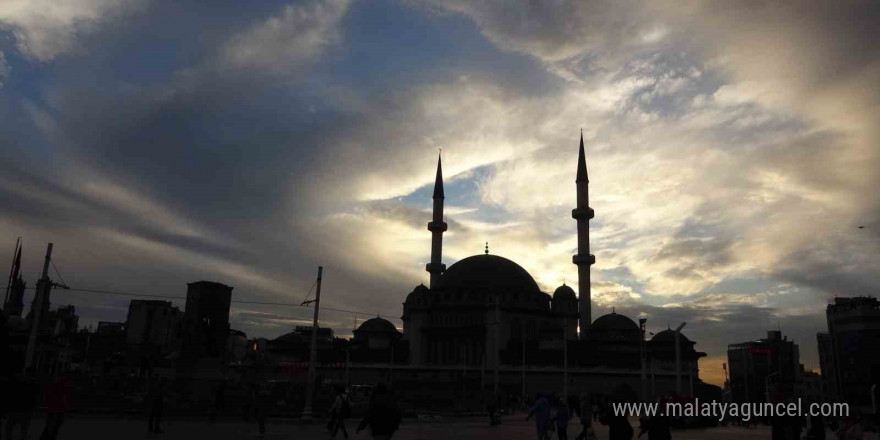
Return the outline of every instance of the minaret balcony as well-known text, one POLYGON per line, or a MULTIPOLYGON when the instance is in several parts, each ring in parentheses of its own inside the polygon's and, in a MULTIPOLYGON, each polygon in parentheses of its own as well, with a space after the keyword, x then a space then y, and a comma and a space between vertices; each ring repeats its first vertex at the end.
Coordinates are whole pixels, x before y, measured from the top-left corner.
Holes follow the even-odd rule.
POLYGON ((440 221, 433 221, 428 223, 427 228, 429 231, 434 232, 444 232, 446 231, 448 226, 446 222, 440 221))
POLYGON ((577 265, 586 264, 591 265, 595 264, 595 256, 591 254, 577 254, 572 257, 573 264, 577 265))
POLYGON ((578 208, 572 210, 572 218, 579 220, 584 219, 588 220, 594 218, 594 210, 589 207, 584 208, 578 208))
POLYGON ((441 273, 445 271, 446 267, 446 265, 442 263, 428 263, 426 266, 426 270, 430 273, 441 273))

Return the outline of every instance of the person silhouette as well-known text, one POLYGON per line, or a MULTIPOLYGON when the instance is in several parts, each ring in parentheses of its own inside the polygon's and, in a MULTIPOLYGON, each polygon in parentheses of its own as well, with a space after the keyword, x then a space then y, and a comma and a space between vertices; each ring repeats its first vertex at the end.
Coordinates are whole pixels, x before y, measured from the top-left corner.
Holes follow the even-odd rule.
POLYGON ((46 424, 40 438, 42 440, 56 440, 60 429, 66 414, 69 410, 69 384, 66 378, 55 378, 47 388, 45 395, 47 410, 47 415, 46 424))
POLYGON ((164 407, 165 387, 164 379, 160 378, 156 378, 152 382, 149 394, 149 402, 150 412, 148 424, 148 432, 158 434, 163 432, 160 427, 162 415, 164 407))
POLYGON ((351 408, 349 398, 344 388, 340 386, 335 386, 335 397, 334 402, 331 408, 331 425, 330 432, 332 437, 335 438, 337 433, 341 430, 345 439, 348 439, 348 433, 345 424, 345 420, 350 416, 351 408))
POLYGON ((375 388, 366 417, 360 423, 356 431, 357 433, 369 426, 371 429, 371 435, 374 440, 389 440, 398 429, 401 421, 401 414, 396 402, 392 397, 383 383, 379 383, 375 388))
POLYGON ((21 440, 27 439, 33 411, 36 406, 39 396, 39 386, 32 377, 33 369, 29 368, 27 373, 23 375, 19 375, 10 382, 9 393, 6 398, 7 402, 7 423, 5 431, 6 439, 12 440, 14 429, 18 426, 21 440))
POLYGON ((526 418, 528 421, 534 414, 535 418, 537 435, 538 440, 549 440, 550 435, 549 430, 549 424, 551 408, 549 403, 541 394, 537 394, 535 404, 530 410, 526 418))
POLYGON ((265 382, 256 386, 256 388, 253 392, 254 396, 253 397, 255 416, 258 424, 258 436, 261 437, 265 436, 265 423, 271 407, 271 394, 268 386, 265 382))

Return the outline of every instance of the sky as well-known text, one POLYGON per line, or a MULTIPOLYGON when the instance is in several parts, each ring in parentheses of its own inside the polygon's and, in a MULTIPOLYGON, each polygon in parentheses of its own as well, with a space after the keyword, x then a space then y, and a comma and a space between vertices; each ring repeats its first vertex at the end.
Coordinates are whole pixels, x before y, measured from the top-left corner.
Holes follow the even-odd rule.
MULTIPOLYGON (((826 329, 824 310, 831 297, 877 294, 880 215, 880 53, 877 49, 880 2, 653 1, 343 0, 185 2, 165 0, 3 0, 0 13, 0 258, 23 237, 24 278, 32 287, 40 272, 47 242, 54 242, 52 277, 74 288, 184 297, 188 281, 213 280, 233 286, 233 300, 298 304, 304 299, 323 265, 322 305, 365 314, 322 310, 320 324, 348 336, 356 322, 380 314, 401 327, 402 301, 428 277, 430 198, 438 152, 442 149, 449 231, 444 235, 444 264, 484 251, 510 258, 528 270, 545 292, 565 283, 576 287, 576 225, 570 214, 574 205, 578 139, 583 129, 594 218, 591 222, 593 315, 615 312, 645 318, 652 333, 687 322, 684 333, 709 355, 701 361, 701 377, 720 385, 727 344, 760 338, 778 328, 799 344, 805 368, 819 370, 815 333, 826 329)), ((233 304, 230 322, 250 336, 275 337, 311 321, 311 308, 233 304)), ((130 296, 54 290, 52 305, 75 304, 82 325, 125 320, 130 296)))

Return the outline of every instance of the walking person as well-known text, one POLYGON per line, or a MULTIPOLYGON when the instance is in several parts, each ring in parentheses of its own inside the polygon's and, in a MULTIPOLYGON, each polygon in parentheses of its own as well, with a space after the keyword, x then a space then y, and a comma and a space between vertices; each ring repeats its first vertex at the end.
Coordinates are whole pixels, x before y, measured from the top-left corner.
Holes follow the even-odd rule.
POLYGON ((160 434, 163 433, 160 426, 162 415, 164 409, 165 387, 164 379, 158 378, 160 379, 154 379, 149 394, 149 404, 150 412, 148 424, 148 433, 160 434))
POLYGON ((255 416, 258 426, 258 437, 264 437, 266 429, 265 428, 266 421, 270 410, 271 400, 271 393, 266 383, 255 386, 252 399, 255 416))
POLYGON ((348 439, 349 435, 345 426, 345 420, 350 417, 351 409, 350 400, 348 395, 343 387, 337 386, 335 390, 336 394, 331 410, 332 420, 331 435, 334 439, 338 431, 342 431, 344 438, 348 439))
POLYGON ((581 433, 576 436, 575 440, 596 440, 596 435, 592 427, 593 414, 593 410, 590 397, 586 394, 582 394, 580 398, 579 409, 579 416, 582 428, 581 433))
POLYGON ((47 407, 47 417, 45 427, 40 438, 42 440, 56 440, 65 416, 69 409, 69 385, 66 378, 56 378, 47 389, 45 396, 47 407))
POLYGON ((39 396, 39 386, 30 374, 33 370, 29 368, 29 374, 20 376, 10 381, 10 386, 9 393, 6 399, 8 403, 5 433, 7 440, 12 440, 15 427, 19 427, 19 438, 23 440, 27 439, 33 412, 37 404, 39 396))
POLYGON ((214 405, 211 413, 210 420, 211 423, 214 423, 218 414, 222 415, 225 409, 225 395, 227 384, 225 379, 220 383, 218 384, 215 390, 214 397, 214 405))
POLYGON ((394 433, 398 430, 401 419, 401 414, 396 402, 392 397, 383 383, 379 383, 376 387, 366 416, 359 425, 356 431, 357 433, 370 426, 373 440, 390 440, 394 433))
POLYGON ((560 401, 556 413, 551 422, 555 422, 555 426, 557 434, 558 440, 567 440, 567 429, 570 418, 571 418, 568 406, 565 402, 560 401))
POLYGON ((550 440, 549 433, 550 406, 546 399, 541 394, 537 394, 535 404, 530 410, 526 418, 528 421, 534 414, 537 434, 537 440, 550 440))
POLYGON ((610 400, 608 400, 609 405, 603 409, 603 414, 600 420, 601 423, 607 425, 609 428, 609 440, 631 440, 634 433, 633 429, 629 422, 626 414, 618 414, 614 412, 610 400))

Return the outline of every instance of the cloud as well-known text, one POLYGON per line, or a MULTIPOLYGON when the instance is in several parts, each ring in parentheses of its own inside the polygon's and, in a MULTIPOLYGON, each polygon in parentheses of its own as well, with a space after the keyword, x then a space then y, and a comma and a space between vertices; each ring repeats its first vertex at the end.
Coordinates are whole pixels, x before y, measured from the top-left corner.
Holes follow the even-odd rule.
POLYGON ((138 10, 145 3, 141 0, 66 0, 62 1, 42 0, 9 0, 0 4, 0 29, 10 30, 15 36, 17 48, 20 52, 30 58, 40 61, 50 61, 60 55, 80 49, 80 41, 82 37, 94 32, 100 27, 115 19, 138 10))
POLYGON ((2 88, 7 80, 11 71, 11 69, 6 60, 5 55, 1 50, 0 53, 0 88, 2 88))
MULTIPOLYGON (((564 282, 576 285, 574 201, 578 128, 584 128, 592 207, 593 297, 597 313, 611 310, 648 318, 653 329, 683 319, 716 364, 730 341, 754 339, 779 322, 810 347, 828 294, 866 294, 877 288, 872 255, 880 244, 877 187, 877 57, 870 28, 875 5, 843 2, 834 5, 604 2, 409 2, 422 6, 401 11, 396 2, 382 12, 395 50, 377 27, 376 12, 363 4, 319 0, 210 13, 187 7, 183 20, 167 21, 170 6, 153 4, 139 15, 137 2, 69 2, 59 10, 31 2, 0 5, 0 22, 15 34, 17 47, 30 61, 8 56, 11 69, 34 70, 21 90, 1 95, 0 119, 13 129, 3 131, 0 226, 27 236, 28 243, 53 240, 88 256, 61 262, 81 286, 100 284, 131 291, 180 289, 194 277, 231 281, 243 297, 269 299, 304 296, 318 265, 325 267, 327 305, 395 316, 411 287, 427 279, 424 265, 430 253, 430 192, 438 148, 443 148, 449 230, 444 237, 445 264, 482 252, 483 246, 524 266, 547 292, 564 282), (451 32, 467 43, 448 47, 425 36, 451 32), (175 43, 166 45, 147 37, 160 24, 175 43), (102 32, 124 15, 134 25, 124 32, 102 32), (360 69, 364 47, 378 72, 360 69), (43 168, 51 157, 51 172, 21 172, 43 168), (497 72, 516 72, 516 80, 497 72)), ((308 310, 274 311, 247 306, 239 321, 261 336, 277 336, 308 316, 308 310)), ((349 315, 328 311, 328 322, 348 328, 349 315)))
POLYGON ((349 4, 349 0, 317 0, 295 4, 289 4, 283 7, 279 14, 268 18, 233 36, 221 50, 221 57, 229 66, 247 69, 258 69, 274 72, 282 72, 310 61, 328 47, 339 41, 338 23, 345 14, 349 4))
POLYGON ((662 23, 652 17, 648 8, 640 8, 638 2, 626 1, 594 1, 590 2, 568 1, 541 2, 470 1, 426 1, 422 3, 438 9, 452 11, 464 14, 471 18, 489 39, 504 49, 525 52, 548 61, 558 61, 572 58, 589 51, 611 52, 632 50, 661 41, 667 32, 662 23))

